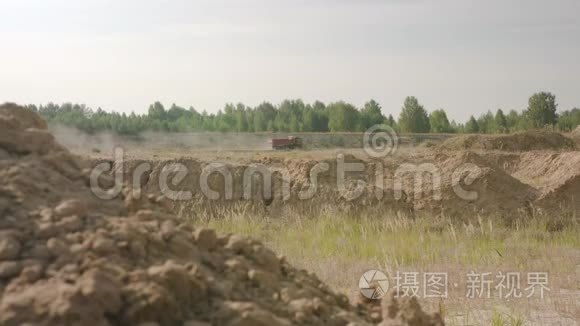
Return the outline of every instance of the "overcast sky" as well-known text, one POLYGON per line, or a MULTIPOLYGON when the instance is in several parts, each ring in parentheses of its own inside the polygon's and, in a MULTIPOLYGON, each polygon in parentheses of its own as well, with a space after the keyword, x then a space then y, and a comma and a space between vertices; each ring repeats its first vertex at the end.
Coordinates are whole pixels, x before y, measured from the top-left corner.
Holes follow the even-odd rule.
POLYGON ((263 101, 277 103, 286 98, 301 98, 307 102, 345 100, 359 106, 372 97, 382 104, 384 113, 398 116, 405 96, 415 95, 428 111, 444 107, 452 118, 463 121, 471 115, 498 109, 524 109, 531 93, 546 89, 556 94, 560 110, 580 106, 580 0, 488 0, 482 1, 460 0, 286 0, 282 1, 264 0, 115 0, 0 0, 0 102, 39 103, 72 101, 108 110, 146 112, 148 105, 158 99, 168 107, 171 103, 216 113, 227 102, 242 102, 253 107, 263 101))

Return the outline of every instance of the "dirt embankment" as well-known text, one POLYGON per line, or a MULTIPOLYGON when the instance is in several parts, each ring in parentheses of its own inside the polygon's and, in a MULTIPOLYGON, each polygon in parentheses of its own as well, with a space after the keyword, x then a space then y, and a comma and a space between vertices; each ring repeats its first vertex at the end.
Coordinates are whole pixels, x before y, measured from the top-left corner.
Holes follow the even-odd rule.
POLYGON ((435 185, 430 179, 414 192, 412 188, 406 188, 413 199, 415 210, 420 209, 452 216, 459 216, 471 213, 497 215, 511 218, 516 215, 529 216, 539 213, 555 216, 559 214, 574 214, 580 210, 580 151, 555 152, 551 151, 534 151, 518 153, 496 152, 483 154, 467 151, 447 151, 445 152, 434 152, 431 159, 441 172, 440 186, 435 185))
POLYGON ((540 152, 535 152, 523 153, 520 157, 516 170, 513 174, 514 177, 536 188, 538 193, 535 203, 538 207, 554 212, 563 209, 575 211, 580 211, 580 152, 577 151, 573 152, 552 153, 540 152))
POLYGON ((576 142, 576 146, 580 148, 580 126, 577 126, 574 131, 571 132, 570 135, 572 139, 576 142))
MULTIPOLYGON (((192 218, 216 217, 236 211, 275 216, 299 214, 311 216, 331 212, 349 212, 385 214, 390 212, 408 213, 412 211, 412 204, 405 195, 401 200, 395 200, 393 191, 377 184, 375 173, 377 168, 376 164, 362 161, 348 155, 342 159, 347 164, 359 164, 361 171, 340 173, 338 167, 338 159, 317 161, 308 160, 264 158, 249 164, 207 162, 196 159, 156 160, 130 160, 122 163, 116 162, 112 171, 122 171, 123 182, 137 185, 138 191, 126 200, 138 202, 146 201, 148 196, 157 196, 170 193, 177 195, 166 203, 175 214, 192 218), (182 178, 178 177, 177 166, 186 172, 182 178), (344 182, 340 181, 339 175, 344 175, 344 182), (382 195, 376 196, 379 189, 382 195)), ((112 186, 114 172, 103 177, 105 188, 112 186)), ((101 164, 103 160, 96 160, 93 164, 101 164)))
MULTIPOLYGON (((35 114, 14 105, 3 105, 0 111, 0 325, 137 325, 145 322, 163 325, 257 325, 330 324, 337 325, 382 323, 386 325, 442 325, 440 317, 423 313, 416 301, 389 299, 372 312, 368 305, 351 306, 345 296, 334 293, 313 274, 294 268, 259 242, 236 235, 219 235, 210 229, 195 229, 163 211, 163 199, 151 196, 139 204, 128 199, 129 206, 120 199, 106 201, 98 200, 88 191, 89 175, 84 163, 56 143, 35 114)), ((126 190, 120 197, 129 198, 126 190)))
POLYGON ((555 207, 568 210, 580 208, 574 192, 565 189, 575 189, 575 178, 580 175, 580 152, 557 152, 493 153, 485 155, 467 151, 451 151, 443 152, 429 151, 411 157, 366 161, 348 155, 332 160, 321 161, 264 157, 251 164, 224 164, 207 176, 207 187, 216 197, 212 199, 202 188, 200 180, 212 163, 193 159, 130 161, 114 167, 123 170, 124 182, 133 183, 138 179, 136 197, 129 196, 126 202, 144 202, 151 196, 167 195, 166 189, 176 192, 183 191, 189 193, 185 199, 167 201, 167 206, 177 215, 192 218, 210 218, 240 212, 268 215, 274 217, 289 215, 312 216, 323 213, 347 213, 382 216, 397 214, 411 216, 417 214, 443 214, 450 217, 483 214, 503 216, 528 216, 534 214, 536 208, 548 209, 553 213, 555 207), (187 172, 183 180, 175 179, 176 173, 164 173, 164 170, 177 163, 187 172), (359 169, 345 173, 341 187, 340 161, 352 165, 344 169, 359 169), (134 175, 140 166, 148 166, 141 176, 134 175), (164 175, 168 178, 167 187, 160 182, 164 175), (263 192, 268 185, 272 186, 267 197, 263 192), (262 173, 272 176, 270 182, 262 173))
POLYGON ((507 151, 516 152, 538 150, 575 150, 575 145, 573 141, 559 133, 548 131, 527 131, 504 135, 465 135, 452 138, 447 140, 440 145, 438 149, 449 150, 466 150, 507 151))
POLYGON ((472 152, 457 152, 455 153, 443 153, 435 155, 436 166, 440 169, 442 177, 439 186, 430 183, 417 197, 416 206, 441 213, 448 216, 460 216, 482 214, 505 216, 519 214, 528 215, 530 206, 536 195, 535 189, 519 181, 495 164, 472 152))
MULTIPOLYGON (((477 189, 478 199, 472 202, 471 206, 486 207, 493 212, 497 207, 505 213, 514 212, 527 212, 531 214, 541 212, 552 215, 560 213, 573 213, 580 210, 580 152, 576 150, 572 140, 558 133, 545 131, 530 131, 509 135, 470 135, 453 138, 434 148, 430 153, 438 153, 438 157, 445 159, 440 164, 442 171, 457 170, 458 164, 473 163, 482 169, 483 173, 474 180, 471 189, 477 189), (446 163, 445 157, 456 157, 446 163)), ((449 207, 459 211, 465 202, 452 200, 445 204, 445 195, 441 203, 442 208, 449 207)), ((447 186, 452 188, 453 180, 443 181, 443 191, 447 186)))

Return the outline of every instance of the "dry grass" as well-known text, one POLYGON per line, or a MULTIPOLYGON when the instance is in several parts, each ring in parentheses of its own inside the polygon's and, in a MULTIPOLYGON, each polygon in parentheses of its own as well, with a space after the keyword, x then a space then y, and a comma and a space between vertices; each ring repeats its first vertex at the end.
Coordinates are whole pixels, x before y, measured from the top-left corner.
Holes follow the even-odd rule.
POLYGON ((386 216, 382 217, 325 215, 312 217, 289 216, 280 218, 252 217, 237 213, 224 218, 196 222, 215 228, 219 231, 237 233, 260 239, 277 251, 287 256, 292 263, 314 272, 336 289, 352 297, 357 293, 357 281, 361 274, 368 269, 377 268, 393 275, 398 271, 435 272, 448 272, 450 285, 449 299, 428 301, 427 305, 444 313, 449 324, 464 325, 482 324, 503 325, 519 325, 555 315, 560 325, 580 317, 580 299, 577 270, 580 266, 580 225, 574 217, 558 218, 556 223, 553 218, 539 216, 526 220, 516 220, 508 225, 500 219, 479 217, 467 218, 461 221, 441 217, 437 218, 427 217, 412 219, 402 216, 386 216), (473 270, 483 272, 548 272, 551 291, 547 299, 532 301, 526 299, 506 301, 499 298, 483 299, 465 299, 465 274, 473 270))

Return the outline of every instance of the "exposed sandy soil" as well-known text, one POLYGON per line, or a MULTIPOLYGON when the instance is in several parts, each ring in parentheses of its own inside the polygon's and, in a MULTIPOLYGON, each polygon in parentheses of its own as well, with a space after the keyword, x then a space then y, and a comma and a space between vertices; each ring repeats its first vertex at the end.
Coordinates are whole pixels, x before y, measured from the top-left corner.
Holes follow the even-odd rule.
POLYGON ((580 126, 579 126, 575 128, 575 130, 570 133, 570 138, 572 138, 576 143, 577 148, 580 148, 580 126))
MULTIPOLYGON (((123 165, 116 165, 116 169, 122 169, 128 182, 138 164, 147 163, 151 166, 140 182, 144 194, 161 194, 159 178, 164 167, 172 163, 179 163, 187 167, 188 174, 183 181, 173 186, 173 190, 192 190, 192 200, 174 203, 174 212, 193 211, 205 214, 216 207, 215 201, 209 201, 200 188, 199 177, 209 164, 222 162, 231 175, 233 183, 232 199, 224 202, 224 179, 215 173, 209 177, 209 186, 220 194, 219 207, 242 205, 246 209, 277 216, 287 211, 355 210, 360 213, 382 213, 392 211, 408 214, 431 213, 451 215, 482 214, 498 214, 503 216, 528 215, 543 211, 571 213, 580 209, 580 196, 578 191, 580 171, 580 152, 567 147, 567 140, 555 145, 558 150, 510 151, 450 150, 439 147, 423 148, 402 147, 393 155, 380 159, 369 158, 362 149, 307 151, 242 151, 238 152, 204 151, 178 151, 174 149, 155 150, 129 149, 123 165), (249 178, 252 191, 251 201, 243 198, 244 174, 254 165, 266 167, 273 172, 273 201, 264 201, 259 191, 264 184, 261 178, 249 178), (337 168, 340 160, 361 165, 361 171, 345 173, 346 190, 342 193, 337 185, 337 168), (311 173, 314 167, 321 164, 329 168, 316 176, 316 192, 309 200, 300 200, 299 193, 313 186, 311 173), (349 200, 359 181, 364 181, 364 191, 355 199, 349 200), (283 180, 290 182, 290 196, 286 199, 282 193, 283 180), (462 198, 464 192, 476 192, 476 197, 462 198), (421 182, 417 182, 416 176, 423 176, 421 182), (412 168, 425 170, 415 173, 412 168)), ((510 146, 521 142, 526 149, 535 138, 528 140, 522 133, 510 146)), ((112 160, 101 153, 93 156, 94 163, 112 160)), ((561 139, 551 134, 547 138, 561 139)))
POLYGON ((575 146, 573 141, 559 133, 548 131, 526 131, 505 135, 468 135, 460 136, 448 139, 440 145, 440 149, 457 150, 494 150, 518 152, 536 150, 573 150, 575 146))
POLYGON ((344 325, 351 323, 358 325, 381 323, 385 325, 443 325, 440 317, 423 313, 416 300, 399 300, 389 296, 381 302, 350 304, 345 296, 336 294, 313 274, 293 267, 258 241, 231 234, 219 235, 210 229, 197 229, 167 213, 167 200, 161 197, 147 196, 141 201, 133 200, 131 191, 126 190, 116 199, 105 201, 97 199, 89 190, 89 165, 60 146, 46 130, 46 125, 33 113, 14 105, 2 105, 0 109, 0 325, 136 325, 143 323, 166 325, 283 325, 299 324, 344 325))

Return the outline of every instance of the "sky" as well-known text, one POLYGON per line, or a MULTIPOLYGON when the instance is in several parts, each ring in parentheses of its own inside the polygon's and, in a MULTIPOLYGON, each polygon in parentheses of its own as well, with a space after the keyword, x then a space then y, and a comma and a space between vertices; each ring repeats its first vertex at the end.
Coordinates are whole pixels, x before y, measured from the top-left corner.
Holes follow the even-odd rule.
POLYGON ((116 0, 0 0, 0 102, 10 101, 25 104, 74 102, 113 111, 145 113, 153 101, 216 112, 229 102, 254 106, 264 101, 278 103, 285 99, 300 98, 307 102, 318 100, 329 102, 343 100, 361 106, 371 98, 382 104, 384 114, 397 117, 406 96, 416 96, 428 111, 444 108, 452 119, 462 121, 490 110, 526 109, 528 97, 539 90, 555 93, 561 110, 580 106, 580 0, 485 0, 333 0, 116 0))

